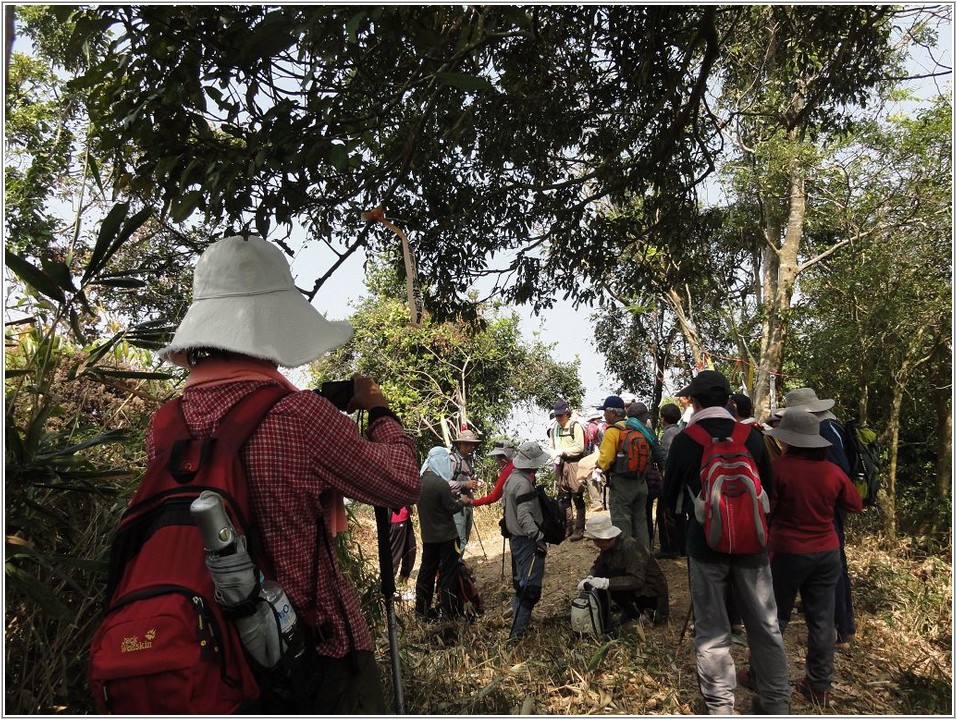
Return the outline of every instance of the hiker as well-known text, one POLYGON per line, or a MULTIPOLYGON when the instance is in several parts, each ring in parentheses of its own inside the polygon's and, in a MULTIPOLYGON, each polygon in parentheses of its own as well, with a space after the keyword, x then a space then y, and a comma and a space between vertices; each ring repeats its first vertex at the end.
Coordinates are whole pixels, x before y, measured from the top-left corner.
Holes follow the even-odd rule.
MULTIPOLYGON (((603 421, 603 413, 599 410, 595 409, 588 414, 585 428, 586 444, 586 450, 590 449, 592 453, 597 453, 607 426, 603 421)), ((604 475, 600 468, 595 465, 587 475, 586 483, 591 509, 596 512, 600 512, 605 509, 603 505, 603 489, 605 480, 604 475)))
POLYGON ((682 396, 676 396, 682 413, 678 423, 677 423, 679 430, 685 428, 689 423, 694 411, 690 398, 682 396))
POLYGON ((651 458, 653 462, 649 462, 645 474, 645 478, 648 489, 648 493, 645 503, 645 522, 648 530, 649 548, 653 545, 655 523, 653 514, 655 501, 660 497, 662 486, 662 474, 666 464, 667 454, 662 447, 648 424, 651 414, 646 405, 639 401, 634 401, 626 407, 626 427, 642 430, 651 448, 651 458))
MULTIPOLYGON (((462 429, 452 441, 452 449, 450 455, 450 460, 452 468, 452 478, 450 482, 454 495, 467 497, 471 500, 474 496, 474 490, 479 486, 474 474, 472 465, 475 451, 480 442, 475 433, 468 429, 462 429)), ((464 555, 471 532, 473 523, 473 511, 470 503, 464 503, 454 517, 454 522, 458 531, 459 541, 458 548, 460 558, 464 555)))
POLYGON ((746 395, 741 392, 730 395, 727 408, 736 421, 745 424, 756 424, 756 420, 753 416, 753 405, 751 399, 746 395))
POLYGON ((415 614, 429 621, 441 616, 447 618, 453 615, 453 602, 455 576, 461 553, 459 549, 460 535, 454 519, 457 513, 466 505, 471 503, 471 499, 466 495, 455 496, 450 483, 453 472, 449 450, 439 445, 430 450, 421 469, 421 492, 417 505, 423 547, 420 567, 415 590, 415 614), (438 612, 432 605, 436 581, 440 591, 438 612))
MULTIPOLYGON (((685 530, 687 522, 687 517, 683 508, 669 507, 663 496, 658 499, 656 511, 656 520, 659 536, 659 550, 654 553, 654 557, 660 559, 674 559, 685 555, 685 530)), ((673 439, 680 431, 678 424, 681 418, 681 409, 675 404, 669 403, 662 406, 658 413, 662 424, 660 443, 666 459, 673 439)))
POLYGON ((769 551, 779 626, 783 635, 788 624, 796 596, 800 592, 807 631, 806 676, 795 685, 806 698, 827 707, 833 672, 835 588, 841 571, 839 540, 833 520, 836 509, 858 513, 863 507, 859 494, 848 476, 833 463, 825 462, 829 440, 820 436, 818 419, 808 411, 791 408, 785 410, 778 428, 767 431, 783 445, 784 455, 773 464, 775 496, 772 506, 775 520, 770 530, 769 551))
POLYGON ((570 407, 566 401, 558 400, 553 408, 554 421, 550 435, 550 447, 555 465, 555 475, 559 498, 566 515, 566 535, 570 541, 580 541, 583 537, 585 518, 585 502, 584 498, 585 484, 578 476, 578 463, 585 455, 585 433, 582 424, 576 419, 572 419, 570 407), (571 509, 574 504, 574 515, 571 509))
POLYGON ((398 579, 401 584, 408 583, 416 560, 417 550, 415 532, 412 520, 414 506, 409 504, 391 512, 390 523, 390 543, 394 574, 398 574, 398 579))
MULTIPOLYGON (((675 507, 680 495, 689 516, 687 543, 689 582, 694 614, 694 638, 700 691, 711 714, 729 714, 734 711, 735 667, 731 652, 732 638, 726 603, 728 588, 733 585, 736 605, 745 623, 748 643, 754 666, 759 669, 756 679, 757 711, 773 714, 788 714, 790 699, 788 662, 778 622, 767 551, 745 554, 720 553, 709 546, 701 523, 695 516, 693 499, 701 490, 700 468, 705 447, 693 439, 687 427, 672 440, 666 469, 663 496, 670 507, 675 507)), ((727 378, 718 371, 704 370, 677 394, 690 398, 694 411, 688 427, 698 425, 714 437, 728 437, 736 424, 725 408, 731 390, 727 378)), ((745 446, 757 469, 762 485, 771 480, 771 470, 760 432, 752 428, 746 437, 745 446)))
POLYGON ((601 408, 608 423, 601 445, 597 464, 607 476, 608 504, 613 524, 621 529, 625 535, 636 538, 640 544, 650 551, 650 545, 645 513, 645 502, 648 492, 644 471, 638 473, 637 477, 622 473, 616 466, 616 457, 619 453, 620 437, 622 432, 626 427, 626 413, 624 401, 621 397, 612 395, 607 397, 601 408))
MULTIPOLYGON (((162 359, 189 369, 181 406, 190 431, 197 437, 208 437, 235 402, 271 382, 292 391, 272 407, 241 452, 250 489, 254 520, 277 581, 294 606, 298 619, 309 627, 318 658, 312 686, 311 714, 384 714, 386 710, 373 643, 351 581, 341 571, 336 556, 334 535, 347 529, 343 497, 378 506, 399 507, 416 501, 420 488, 415 447, 374 379, 356 374, 349 410, 365 410, 368 424, 363 435, 351 419, 314 391, 298 391, 276 368, 301 366, 346 343, 354 332, 348 323, 327 321, 296 288, 286 258, 278 248, 259 237, 230 237, 215 242, 201 255, 194 272, 193 299, 170 344, 158 352, 162 359)), ((146 439, 151 458, 156 452, 152 423, 146 439)))
POLYGON ((476 507, 491 504, 500 500, 506 480, 514 468, 512 461, 515 451, 514 445, 508 441, 497 441, 487 456, 496 458, 500 471, 493 489, 486 495, 473 501, 471 506, 476 507))
MULTIPOLYGON (((831 443, 826 449, 827 459, 838 466, 845 474, 850 475, 849 446, 842 427, 832 411, 835 404, 834 399, 819 399, 814 389, 806 386, 788 392, 785 396, 785 407, 803 409, 813 414, 820 421, 820 435, 831 443)), ((840 542, 839 552, 841 564, 841 572, 835 590, 836 595, 835 608, 835 626, 837 633, 837 648, 846 650, 856 632, 856 625, 851 594, 851 587, 845 548, 846 540, 846 511, 841 508, 837 508, 834 515, 834 524, 840 542)))
POLYGON ((621 529, 613 525, 608 514, 591 516, 586 523, 585 537, 592 540, 600 552, 586 577, 577 585, 580 593, 586 583, 598 591, 604 617, 611 617, 609 610, 612 604, 620 610, 620 617, 615 623, 625 628, 640 620, 643 614, 656 624, 664 622, 669 618, 669 595, 667 581, 655 560, 644 547, 633 538, 623 535, 621 529))
POLYGON ((512 460, 514 469, 506 481, 502 497, 505 525, 509 538, 510 552, 512 560, 513 586, 515 592, 512 603, 513 618, 509 639, 518 639, 526 633, 530 622, 532 610, 541 597, 547 548, 541 528, 543 516, 539 503, 532 501, 518 502, 518 498, 535 493, 536 470, 550 461, 550 456, 536 441, 527 441, 520 444, 512 460))

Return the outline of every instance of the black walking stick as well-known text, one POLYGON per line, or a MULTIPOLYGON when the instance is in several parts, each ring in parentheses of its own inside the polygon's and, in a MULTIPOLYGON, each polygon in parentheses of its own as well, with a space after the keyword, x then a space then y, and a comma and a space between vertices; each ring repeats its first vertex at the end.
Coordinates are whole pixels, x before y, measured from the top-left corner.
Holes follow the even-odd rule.
POLYGON ((396 714, 403 715, 405 711, 401 680, 401 670, 395 624, 394 601, 394 595, 396 590, 390 540, 390 527, 389 510, 384 507, 374 506, 377 530, 381 585, 386 610, 396 714))
POLYGON ((488 560, 488 556, 485 550, 484 545, 482 541, 481 535, 478 529, 477 523, 474 522, 474 513, 473 515, 473 522, 472 529, 475 533, 477 539, 478 539, 480 547, 486 560, 488 560))
POLYGON ((501 580, 505 580, 505 563, 506 543, 506 539, 503 535, 502 563, 501 568, 501 580))

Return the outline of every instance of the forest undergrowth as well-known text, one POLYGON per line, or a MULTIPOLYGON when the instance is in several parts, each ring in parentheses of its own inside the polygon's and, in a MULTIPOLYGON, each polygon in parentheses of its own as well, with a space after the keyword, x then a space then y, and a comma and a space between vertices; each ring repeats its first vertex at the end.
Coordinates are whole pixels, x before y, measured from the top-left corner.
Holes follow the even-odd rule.
MULTIPOLYGON (((659 561, 670 583, 671 619, 661 626, 637 626, 621 636, 598 640, 575 635, 569 627, 568 614, 578 580, 585 576, 598 551, 589 540, 549 547, 542 600, 535 609, 529 634, 519 642, 507 642, 511 618, 511 581, 508 553, 502 563, 503 542, 498 530, 498 507, 476 509, 476 526, 465 559, 474 570, 486 610, 471 624, 463 620, 424 625, 413 613, 413 600, 397 601, 395 607, 405 706, 407 714, 581 714, 703 714, 695 673, 692 621, 687 624, 690 603, 685 559, 659 561)), ((859 631, 848 650, 836 653, 831 707, 823 709, 793 693, 793 714, 878 715, 952 714, 952 564, 947 556, 918 556, 903 542, 891 548, 872 535, 858 535, 852 523, 847 551, 859 631)), ((802 615, 797 611, 785 635, 792 683, 804 676, 805 629, 802 615)), ((382 675, 389 694, 392 690, 386 622, 381 618, 378 631, 382 675)), ((360 512, 356 539, 367 548, 375 528, 370 515, 360 512)), ((750 713, 751 693, 740 686, 736 691, 736 712, 750 713)), ((736 639, 732 652, 740 669, 748 654, 743 638, 736 639)), ((399 587, 411 597, 417 572, 409 585, 399 587)))

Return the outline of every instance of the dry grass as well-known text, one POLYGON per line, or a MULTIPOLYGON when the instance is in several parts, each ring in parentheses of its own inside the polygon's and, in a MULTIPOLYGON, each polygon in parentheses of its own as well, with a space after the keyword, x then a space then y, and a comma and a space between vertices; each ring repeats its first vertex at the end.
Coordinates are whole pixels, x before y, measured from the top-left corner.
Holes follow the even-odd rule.
MULTIPOLYGON (((503 714, 693 714, 701 711, 690 631, 678 642, 689 605, 685 560, 662 561, 671 591, 672 622, 660 627, 636 628, 622 637, 601 641, 577 637, 569 630, 568 613, 578 580, 583 577, 597 552, 591 542, 567 543, 549 549, 542 600, 535 609, 529 634, 519 643, 507 643, 512 592, 508 557, 502 579, 502 540, 498 530, 499 507, 476 509, 478 535, 474 533, 465 558, 474 569, 487 611, 473 624, 455 622, 427 626, 414 618, 412 601, 395 603, 406 712, 420 715, 503 714)), ((952 569, 948 558, 909 559, 901 548, 885 549, 871 538, 850 538, 848 553, 858 620, 858 636, 849 652, 836 654, 832 709, 821 710, 794 694, 791 710, 797 714, 869 714, 898 715, 952 714, 952 569)), ((806 633, 798 614, 786 634, 792 681, 803 676, 806 633)), ((378 629, 380 657, 387 690, 391 694, 388 639, 383 622, 378 629)), ((375 530, 371 514, 360 513, 359 539, 367 548, 375 530)), ((736 692, 741 712, 750 711, 750 692, 740 687, 736 692)), ((747 658, 747 648, 736 644, 732 651, 739 664, 747 658)))

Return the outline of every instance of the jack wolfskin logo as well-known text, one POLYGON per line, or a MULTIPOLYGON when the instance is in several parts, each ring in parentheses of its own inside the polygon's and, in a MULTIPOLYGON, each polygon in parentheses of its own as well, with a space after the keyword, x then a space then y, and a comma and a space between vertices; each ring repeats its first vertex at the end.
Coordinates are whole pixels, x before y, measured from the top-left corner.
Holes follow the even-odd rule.
POLYGON ((127 637, 122 640, 120 648, 121 653, 134 652, 152 648, 152 642, 155 638, 156 634, 156 629, 151 629, 145 633, 145 637, 143 641, 139 640, 138 636, 127 637))

